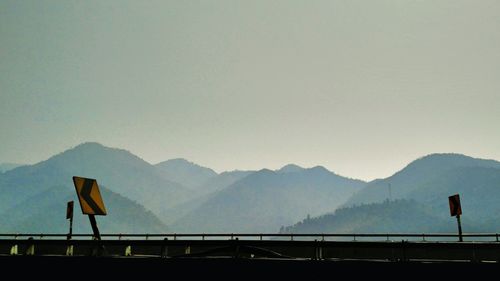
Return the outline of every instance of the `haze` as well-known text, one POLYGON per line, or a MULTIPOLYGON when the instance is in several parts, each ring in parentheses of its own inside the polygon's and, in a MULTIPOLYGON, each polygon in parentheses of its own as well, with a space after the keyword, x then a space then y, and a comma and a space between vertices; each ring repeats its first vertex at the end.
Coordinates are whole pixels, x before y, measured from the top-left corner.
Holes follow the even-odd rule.
POLYGON ((110 146, 125 148, 153 163, 176 157, 183 157, 218 170, 276 168, 291 163, 307 166, 322 165, 339 174, 367 180, 390 175, 417 157, 435 152, 456 152, 478 157, 500 159, 500 132, 498 128, 500 101, 500 1, 369 1, 0 1, 0 162, 34 163, 85 141, 96 141, 110 146))

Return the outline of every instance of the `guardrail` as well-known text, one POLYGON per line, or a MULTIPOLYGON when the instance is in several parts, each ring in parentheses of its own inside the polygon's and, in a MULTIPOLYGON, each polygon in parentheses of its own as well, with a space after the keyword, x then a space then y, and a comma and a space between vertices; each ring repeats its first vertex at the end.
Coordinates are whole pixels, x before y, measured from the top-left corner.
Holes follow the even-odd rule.
MULTIPOLYGON (((203 239, 203 234, 146 234, 107 234, 111 239, 96 240, 84 239, 66 240, 65 234, 41 234, 42 240, 40 234, 0 234, 4 238, 0 240, 0 257, 33 256, 96 256, 119 257, 183 258, 224 257, 255 259, 259 258, 333 260, 371 260, 394 261, 441 261, 452 262, 456 261, 489 262, 500 263, 500 243, 496 242, 497 234, 468 234, 468 237, 489 238, 495 237, 493 241, 466 241, 462 242, 452 241, 408 241, 403 240, 395 241, 387 240, 387 234, 356 234, 356 237, 383 238, 383 241, 362 241, 358 240, 342 241, 326 240, 330 237, 338 238, 339 234, 295 234, 291 237, 283 234, 262 234, 262 241, 259 234, 204 234, 212 239, 203 239), (267 239, 266 235, 273 238, 285 237, 287 240, 267 239), (312 236, 315 240, 298 240, 312 236), (17 239, 5 237, 11 235, 17 239), (149 239, 139 239, 146 236, 149 239)), ((433 237, 442 239, 451 237, 456 240, 456 234, 425 234, 425 237, 433 237)), ((397 234, 403 237, 421 237, 420 235, 404 234, 397 234)), ((78 234, 77 237, 92 238, 90 234, 78 234)), ((341 234, 339 239, 349 234, 341 234)))
MULTIPOLYGON (((236 239, 261 240, 282 240, 284 239, 292 241, 296 240, 315 241, 344 241, 348 240, 355 241, 361 240, 365 241, 370 240, 381 240, 391 241, 395 240, 420 241, 452 241, 459 238, 458 234, 446 233, 423 233, 419 234, 411 233, 375 233, 353 234, 326 233, 290 234, 277 234, 263 233, 259 234, 251 233, 167 233, 165 234, 101 234, 101 238, 112 238, 120 240, 130 238, 142 238, 146 240, 153 239, 168 239, 175 240, 179 239, 204 240, 208 238, 213 240, 228 239, 232 240, 236 239)), ((59 239, 63 237, 67 237, 67 234, 22 233, 9 233, 7 234, 0 234, 0 239, 13 239, 35 237, 41 239, 59 239)), ((477 241, 481 241, 500 242, 499 237, 499 233, 464 233, 462 236, 470 242, 477 241)), ((72 234, 72 238, 86 238, 93 239, 93 234, 72 234)))

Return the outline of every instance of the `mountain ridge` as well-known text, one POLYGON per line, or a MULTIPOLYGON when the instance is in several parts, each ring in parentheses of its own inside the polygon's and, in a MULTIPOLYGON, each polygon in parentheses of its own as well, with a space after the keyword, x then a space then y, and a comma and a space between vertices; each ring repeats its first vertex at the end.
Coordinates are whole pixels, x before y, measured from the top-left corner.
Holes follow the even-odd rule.
POLYGON ((111 190, 123 194, 127 197, 138 202, 157 213, 167 205, 172 206, 183 202, 190 198, 190 193, 184 186, 170 181, 153 166, 137 156, 123 149, 110 148, 94 142, 86 142, 64 151, 36 164, 20 167, 2 174, 0 178, 0 191, 5 192, 0 201, 1 205, 0 210, 1 211, 26 198, 53 186, 64 185, 71 183, 71 178, 75 175, 97 179, 99 184, 107 186, 111 190))
POLYGON ((176 231, 199 232, 246 232, 251 231, 270 232, 275 231, 281 226, 292 222, 308 213, 317 214, 333 209, 356 190, 364 186, 365 182, 352 180, 339 176, 325 169, 309 168, 295 172, 283 173, 266 169, 262 169, 246 176, 218 192, 194 210, 174 223, 171 227, 176 231))
POLYGON ((153 165, 161 172, 170 180, 178 183, 195 190, 202 186, 210 179, 218 175, 215 171, 211 169, 197 164, 189 161, 183 158, 177 158, 171 159, 153 165))
POLYGON ((377 179, 368 183, 367 186, 352 196, 343 206, 350 206, 356 204, 382 202, 390 196, 394 199, 404 198, 416 188, 422 184, 427 180, 454 168, 463 167, 496 167, 500 168, 500 162, 495 160, 487 159, 475 158, 461 154, 455 153, 434 153, 419 158, 411 162, 402 169, 398 171, 391 176, 383 179, 377 179), (389 193, 389 184, 390 186, 390 194, 389 193))

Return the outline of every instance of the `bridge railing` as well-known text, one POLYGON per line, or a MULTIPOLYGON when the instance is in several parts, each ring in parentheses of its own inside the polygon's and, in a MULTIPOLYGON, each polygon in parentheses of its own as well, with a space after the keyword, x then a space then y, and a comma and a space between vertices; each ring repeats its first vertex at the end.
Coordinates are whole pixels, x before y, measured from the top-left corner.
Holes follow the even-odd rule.
MULTIPOLYGON (((458 241, 458 234, 450 233, 354 233, 347 234, 337 233, 276 234, 264 233, 166 233, 160 234, 156 233, 150 234, 145 233, 141 234, 101 234, 103 239, 118 240, 126 239, 131 240, 141 239, 142 240, 208 240, 279 240, 332 241, 399 241, 403 240, 410 241, 458 241)), ((67 237, 67 234, 39 233, 9 233, 5 234, 0 234, 0 239, 26 239, 31 237, 38 239, 59 239, 67 237)), ((465 233, 462 235, 465 241, 482 241, 499 242, 500 233, 465 233)), ((93 234, 72 234, 72 239, 93 239, 93 234)))

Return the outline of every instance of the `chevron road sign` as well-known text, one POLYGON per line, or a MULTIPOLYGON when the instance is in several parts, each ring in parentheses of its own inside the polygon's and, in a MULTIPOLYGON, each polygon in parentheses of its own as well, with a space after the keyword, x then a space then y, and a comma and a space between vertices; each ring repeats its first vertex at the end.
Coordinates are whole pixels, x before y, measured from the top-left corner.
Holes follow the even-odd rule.
POLYGON ((87 178, 73 176, 73 180, 83 214, 94 215, 105 215, 107 214, 104 203, 101 196, 98 185, 96 180, 87 178))

